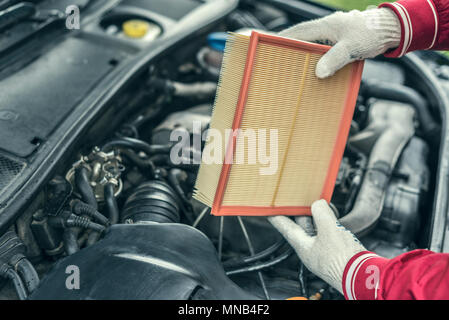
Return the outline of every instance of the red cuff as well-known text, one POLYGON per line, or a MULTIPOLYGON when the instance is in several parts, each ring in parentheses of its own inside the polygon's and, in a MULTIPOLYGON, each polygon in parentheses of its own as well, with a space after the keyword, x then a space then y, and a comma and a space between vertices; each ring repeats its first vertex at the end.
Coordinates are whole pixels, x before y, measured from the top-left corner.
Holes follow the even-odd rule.
POLYGON ((432 0, 402 0, 392 3, 383 3, 378 7, 385 7, 393 10, 398 17, 401 25, 401 39, 399 47, 385 54, 386 57, 398 57, 402 56, 408 52, 416 50, 421 50, 432 49, 437 39, 438 33, 439 19, 436 7, 432 0))
POLYGON ((343 275, 342 286, 344 295, 347 300, 375 300, 377 297, 379 287, 381 270, 390 259, 383 258, 369 251, 363 251, 353 256, 346 265, 343 275))

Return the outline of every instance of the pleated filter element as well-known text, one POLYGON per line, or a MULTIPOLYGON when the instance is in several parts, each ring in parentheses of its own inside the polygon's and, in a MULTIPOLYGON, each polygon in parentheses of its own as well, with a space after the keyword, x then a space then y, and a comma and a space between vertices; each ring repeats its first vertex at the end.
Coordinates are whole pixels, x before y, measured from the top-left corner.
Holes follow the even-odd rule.
POLYGON ((211 213, 215 215, 309 215, 311 204, 320 198, 330 201, 350 126, 360 84, 363 62, 355 62, 343 68, 330 78, 320 79, 315 76, 315 67, 318 61, 331 47, 253 32, 251 36, 230 33, 227 42, 208 136, 203 151, 203 157, 195 186, 194 198, 212 208, 211 213))

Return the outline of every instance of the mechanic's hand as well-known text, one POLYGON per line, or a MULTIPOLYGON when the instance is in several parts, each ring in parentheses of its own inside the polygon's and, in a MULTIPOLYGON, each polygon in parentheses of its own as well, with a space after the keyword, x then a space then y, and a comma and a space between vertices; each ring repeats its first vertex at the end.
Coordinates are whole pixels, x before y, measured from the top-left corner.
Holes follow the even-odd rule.
POLYGON ((312 208, 312 214, 316 230, 316 235, 311 236, 301 227, 289 218, 282 216, 269 217, 268 219, 271 223, 286 239, 295 250, 301 260, 308 269, 336 289, 342 293, 342 278, 345 267, 349 260, 356 254, 366 250, 356 237, 339 223, 330 207, 325 200, 320 200, 313 203, 312 208))
POLYGON ((347 64, 356 60, 360 60, 374 57, 400 45, 401 29, 399 20, 394 12, 387 8, 380 8, 367 10, 362 12, 355 10, 348 12, 337 12, 323 18, 298 24, 280 32, 280 36, 292 38, 300 40, 321 42, 326 44, 335 45, 320 60, 316 67, 316 75, 320 78, 324 78, 334 74, 338 70, 347 64))

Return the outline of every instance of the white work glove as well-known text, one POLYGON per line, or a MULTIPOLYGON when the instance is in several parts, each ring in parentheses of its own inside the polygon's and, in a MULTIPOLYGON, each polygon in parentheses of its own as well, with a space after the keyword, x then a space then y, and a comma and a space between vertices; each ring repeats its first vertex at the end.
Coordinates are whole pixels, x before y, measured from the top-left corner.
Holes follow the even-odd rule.
POLYGON ((269 217, 268 219, 271 223, 286 239, 294 249, 306 268, 342 293, 342 279, 344 270, 349 260, 356 254, 366 250, 356 237, 339 223, 330 207, 325 200, 320 200, 312 203, 312 214, 316 231, 316 235, 312 236, 306 233, 304 229, 289 218, 282 216, 269 217))
POLYGON ((394 12, 387 8, 379 8, 367 10, 362 12, 355 10, 348 12, 337 12, 323 18, 302 23, 296 25, 280 32, 280 36, 292 38, 300 40, 325 43, 333 46, 320 60, 316 67, 316 75, 320 78, 324 78, 334 74, 338 70, 347 64, 356 60, 360 60, 374 57, 391 49, 399 46, 401 37, 401 28, 399 20, 394 12))

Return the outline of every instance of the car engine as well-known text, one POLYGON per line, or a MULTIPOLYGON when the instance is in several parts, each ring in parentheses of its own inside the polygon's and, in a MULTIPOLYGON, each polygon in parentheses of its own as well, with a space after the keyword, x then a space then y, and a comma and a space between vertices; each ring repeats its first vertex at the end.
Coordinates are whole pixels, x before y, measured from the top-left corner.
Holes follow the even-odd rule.
MULTIPOLYGON (((182 131, 192 137, 208 130, 223 54, 222 43, 227 31, 245 32, 248 28, 277 32, 293 24, 329 13, 329 8, 304 1, 167 0, 163 1, 99 1, 77 1, 81 11, 81 29, 66 31, 64 11, 69 2, 33 1, 27 18, 8 28, 8 37, 0 40, 0 194, 0 298, 7 299, 283 299, 300 296, 310 299, 343 299, 342 295, 308 270, 280 234, 262 217, 218 217, 210 215, 209 209, 191 197, 199 165, 192 160, 201 155, 201 147, 192 143, 186 162, 172 163, 170 153, 175 142, 171 137, 173 132, 182 131), (121 28, 125 21, 136 20, 148 22, 145 36, 136 38, 121 28), (71 281, 69 276, 74 269, 79 273, 79 281, 71 281), (201 122, 201 133, 193 129, 194 122, 201 122)), ((447 166, 445 123, 446 96, 441 93, 449 78, 447 59, 434 53, 417 53, 395 60, 382 57, 366 61, 355 114, 330 205, 343 225, 357 235, 366 248, 388 259, 415 248, 445 249, 446 202, 445 181, 447 166)), ((303 226, 313 233, 311 217, 302 217, 303 226)))

